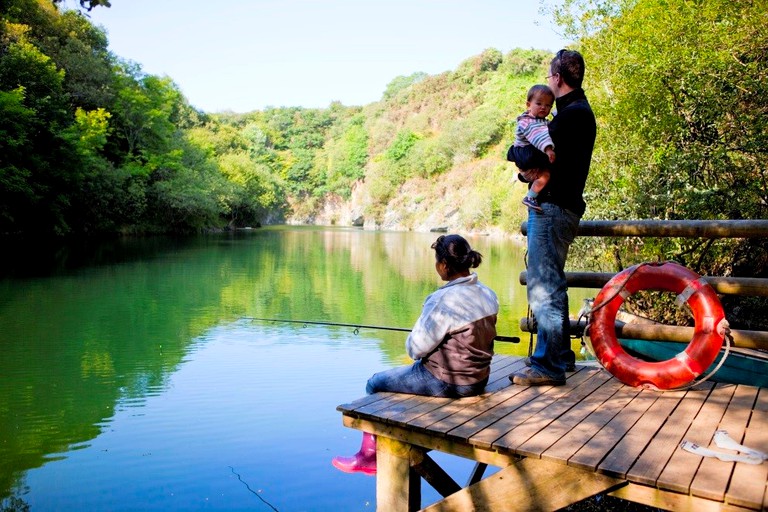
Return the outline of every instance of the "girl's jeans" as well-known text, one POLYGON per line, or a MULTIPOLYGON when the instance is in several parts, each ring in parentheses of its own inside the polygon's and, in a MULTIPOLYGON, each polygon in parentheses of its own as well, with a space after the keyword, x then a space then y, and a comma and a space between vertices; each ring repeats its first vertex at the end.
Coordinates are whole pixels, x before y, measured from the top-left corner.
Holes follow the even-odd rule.
POLYGON ((379 392, 394 392, 428 396, 455 398, 478 395, 484 391, 487 379, 472 385, 456 385, 445 382, 433 376, 423 365, 420 361, 416 361, 413 365, 395 368, 374 374, 367 382, 366 390, 368 394, 379 392))

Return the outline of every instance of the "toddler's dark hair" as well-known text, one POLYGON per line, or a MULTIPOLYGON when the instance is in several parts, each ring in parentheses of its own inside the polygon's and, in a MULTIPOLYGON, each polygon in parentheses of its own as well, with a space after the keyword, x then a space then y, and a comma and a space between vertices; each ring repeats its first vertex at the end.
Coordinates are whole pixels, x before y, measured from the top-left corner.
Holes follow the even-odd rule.
POLYGON ((554 100, 555 96, 554 92, 546 85, 542 84, 536 84, 529 89, 527 96, 527 101, 533 100, 535 96, 542 95, 546 95, 554 100))

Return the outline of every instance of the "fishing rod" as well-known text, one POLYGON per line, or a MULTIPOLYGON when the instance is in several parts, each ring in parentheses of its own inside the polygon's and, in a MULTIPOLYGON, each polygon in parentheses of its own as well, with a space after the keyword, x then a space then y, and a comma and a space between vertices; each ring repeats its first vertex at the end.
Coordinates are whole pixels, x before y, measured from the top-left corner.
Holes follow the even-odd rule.
MULTIPOLYGON (((350 327, 354 328, 353 333, 358 334, 360 329, 368 329, 407 332, 411 332, 411 329, 398 327, 358 324, 318 321, 296 320, 269 318, 245 317, 240 318, 244 320, 272 322, 291 323, 306 325, 322 325, 344 327, 350 327)), ((507 336, 497 335, 493 340, 515 343, 520 343, 520 338, 516 336, 507 336)))

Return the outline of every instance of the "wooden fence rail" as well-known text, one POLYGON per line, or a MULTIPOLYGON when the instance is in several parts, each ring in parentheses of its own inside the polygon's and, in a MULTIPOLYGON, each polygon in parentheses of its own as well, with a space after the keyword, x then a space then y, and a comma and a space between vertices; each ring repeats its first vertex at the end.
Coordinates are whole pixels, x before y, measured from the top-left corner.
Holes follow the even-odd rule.
MULTIPOLYGON (((626 236, 649 237, 719 238, 760 238, 768 236, 768 220, 675 220, 671 221, 659 220, 629 220, 615 221, 597 220, 580 222, 578 236, 601 236, 622 237, 626 236)), ((521 231, 523 235, 527 235, 527 222, 522 222, 521 231)))
MULTIPOLYGON (((762 278, 730 277, 704 276, 704 278, 713 288, 718 293, 726 295, 759 296, 768 296, 768 279, 762 278)), ((572 272, 566 272, 566 279, 569 287, 582 288, 593 288, 600 289, 616 274, 610 273, 572 272)), ((520 272, 519 280, 520 284, 527 285, 527 271, 520 272)))
MULTIPOLYGON (((673 221, 647 220, 595 221, 580 221, 578 236, 643 237, 726 238, 768 238, 768 220, 677 220, 673 221)), ((671 341, 689 341, 694 328, 661 325, 631 324, 616 321, 616 330, 619 337, 648 340, 671 341)), ((746 296, 768 296, 768 279, 762 278, 722 276, 703 276, 718 294, 746 296)), ((601 288, 615 275, 611 273, 587 272, 566 272, 566 280, 569 287, 586 288, 601 288)), ((734 346, 744 348, 755 348, 768 350, 768 332, 732 330, 734 346)), ((583 329, 578 319, 570 321, 572 333, 583 329)), ((523 318, 520 323, 521 331, 530 332, 531 328, 527 319, 523 318)), ((520 284, 527 285, 527 272, 523 271, 519 277, 520 284)), ((521 225, 521 233, 527 236, 527 222, 521 225)))

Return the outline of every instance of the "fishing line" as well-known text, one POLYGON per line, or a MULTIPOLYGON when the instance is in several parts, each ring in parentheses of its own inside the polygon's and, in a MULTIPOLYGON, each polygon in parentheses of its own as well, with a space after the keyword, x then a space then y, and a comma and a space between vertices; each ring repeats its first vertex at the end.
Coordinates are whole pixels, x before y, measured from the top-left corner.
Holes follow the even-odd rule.
POLYGON ((232 466, 228 466, 233 474, 237 476, 238 480, 245 485, 248 490, 255 495, 264 503, 271 508, 276 512, 279 512, 279 510, 267 501, 257 492, 252 489, 247 482, 242 479, 240 474, 237 473, 232 466))
MULTIPOLYGON (((367 329, 382 330, 404 332, 411 332, 412 329, 396 327, 346 323, 318 321, 279 319, 273 318, 241 317, 241 320, 261 321, 270 322, 290 323, 301 324, 306 327, 308 325, 322 325, 344 327, 351 327, 355 335, 359 334, 360 329, 367 329)), ((520 338, 516 336, 507 336, 497 335, 493 340, 515 343, 520 343, 520 338)))

